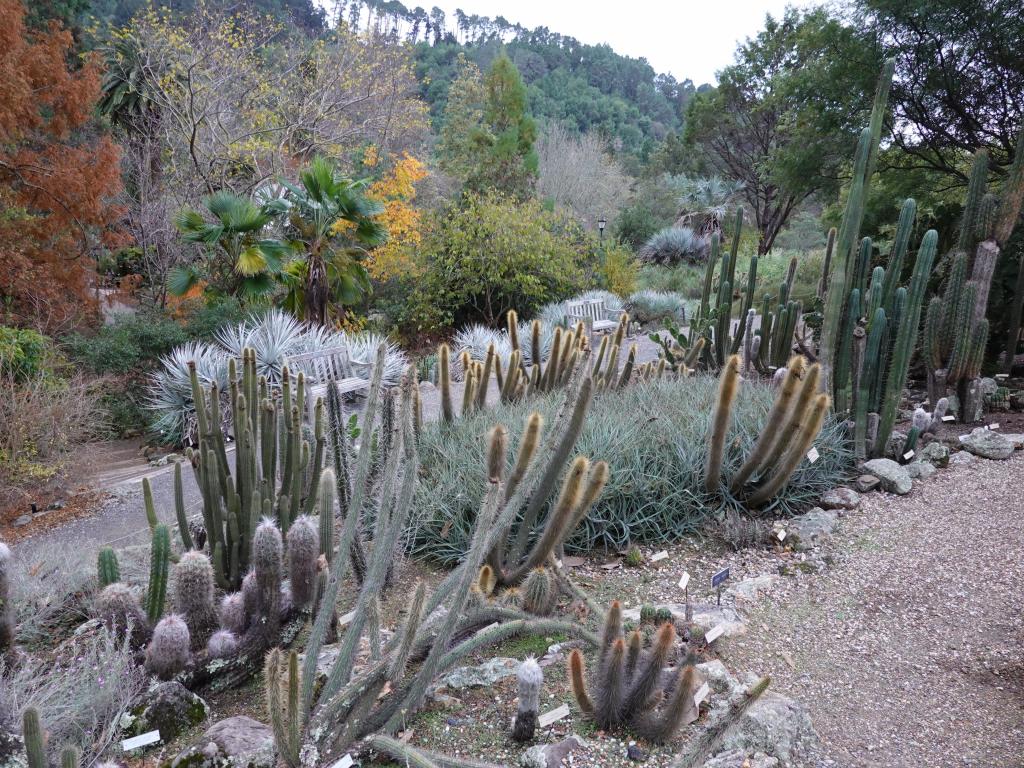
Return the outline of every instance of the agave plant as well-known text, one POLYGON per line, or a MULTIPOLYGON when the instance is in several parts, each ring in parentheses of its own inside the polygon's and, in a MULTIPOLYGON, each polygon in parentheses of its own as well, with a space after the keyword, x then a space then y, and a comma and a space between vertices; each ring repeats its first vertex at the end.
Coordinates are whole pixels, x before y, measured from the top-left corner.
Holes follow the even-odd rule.
POLYGON ((400 383, 401 377, 408 363, 407 355, 389 338, 381 334, 365 331, 356 333, 338 332, 340 342, 348 347, 353 374, 362 378, 370 379, 371 368, 379 347, 383 344, 385 348, 385 357, 381 383, 386 387, 395 387, 400 383))
MULTIPOLYGON (((522 361, 527 368, 535 364, 532 358, 532 344, 528 343, 532 336, 532 321, 518 323, 517 335, 520 341, 522 361)), ((540 347, 542 364, 548 359, 553 342, 556 325, 546 321, 542 318, 538 318, 540 322, 540 347)), ((503 334, 507 337, 507 331, 503 334)))
POLYGON ((682 263, 697 264, 705 262, 708 255, 708 240, 701 236, 688 227, 667 227, 654 234, 638 252, 638 258, 644 262, 670 266, 682 263))
POLYGON ((480 324, 471 324, 460 329, 454 336, 451 346, 453 352, 452 357, 451 371, 453 379, 461 381, 463 374, 461 359, 463 352, 467 352, 471 360, 482 362, 486 360, 489 346, 493 345, 496 352, 506 370, 512 349, 507 333, 498 331, 480 324))
POLYGON ((227 383, 227 355, 221 348, 201 342, 189 342, 178 347, 161 359, 161 366, 153 376, 148 395, 148 408, 155 414, 151 427, 165 442, 192 443, 196 436, 196 414, 188 365, 191 360, 195 362, 197 375, 204 389, 215 383, 224 391, 227 383))
POLYGON ((631 317, 642 323, 654 322, 668 318, 680 322, 685 322, 686 317, 685 308, 685 301, 681 295, 675 292, 646 289, 631 294, 626 303, 629 312, 631 317))
POLYGON ((280 386, 283 362, 285 357, 315 348, 308 337, 311 331, 289 314, 277 308, 261 314, 254 314, 238 326, 226 326, 217 332, 216 341, 227 355, 240 360, 243 348, 251 348, 256 351, 257 374, 265 377, 272 386, 280 386))

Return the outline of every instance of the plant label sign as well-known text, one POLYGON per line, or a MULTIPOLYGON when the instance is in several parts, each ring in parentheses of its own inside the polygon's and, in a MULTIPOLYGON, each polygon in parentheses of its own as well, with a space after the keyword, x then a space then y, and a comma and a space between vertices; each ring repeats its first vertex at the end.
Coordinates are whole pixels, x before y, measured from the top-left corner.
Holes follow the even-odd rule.
POLYGON ((331 766, 331 768, 350 768, 354 765, 354 761, 350 754, 345 754, 341 759, 331 766))
POLYGON ((815 463, 819 459, 820 455, 818 451, 814 446, 807 452, 807 457, 810 463, 815 463))
POLYGON ((1009 378, 1009 374, 1004 373, 1000 373, 995 375, 994 378, 998 380, 1001 380, 1009 378))
POLYGON ((784 541, 787 535, 787 533, 784 529, 780 529, 777 534, 777 537, 780 542, 784 541))
POLYGON ((953 415, 946 415, 942 417, 942 422, 949 423, 955 421, 955 416, 953 415))
POLYGON ((719 588, 729 577, 730 573, 730 569, 727 567, 715 573, 712 577, 711 584, 712 588, 719 588))
POLYGON ((725 626, 720 624, 707 631, 705 635, 705 642, 709 645, 720 637, 725 632, 725 626))
POLYGON ((123 751, 127 752, 142 747, 155 743, 160 741, 160 735, 159 730, 154 730, 135 737, 124 740, 121 743, 123 751))
POLYGON ((685 590, 688 586, 690 578, 690 574, 688 572, 684 572, 681 577, 678 583, 678 587, 685 590))
POLYGON ((988 425, 987 429, 992 430, 997 430, 1001 427, 999 423, 993 423, 988 425))
POLYGON ((694 705, 698 707, 708 696, 710 692, 710 688, 707 682, 704 682, 694 695, 694 705))
POLYGON ((541 727, 546 727, 568 716, 571 713, 567 704, 563 704, 555 709, 540 715, 538 719, 538 725, 541 727))
POLYGON ((903 459, 908 461, 914 457, 915 453, 913 450, 912 450, 905 452, 903 455, 903 459))
POLYGON ((651 556, 650 561, 653 562, 657 562, 664 559, 667 559, 669 556, 666 550, 663 550, 658 552, 651 556))

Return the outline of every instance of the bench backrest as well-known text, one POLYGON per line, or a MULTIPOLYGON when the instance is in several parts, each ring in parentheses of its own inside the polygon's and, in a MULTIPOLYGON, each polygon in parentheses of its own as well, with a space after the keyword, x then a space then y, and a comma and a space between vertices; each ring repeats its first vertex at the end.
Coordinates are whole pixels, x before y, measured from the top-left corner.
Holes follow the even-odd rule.
POLYGON ((289 368, 289 372, 293 374, 302 371, 307 379, 315 383, 323 383, 347 378, 352 375, 348 348, 344 346, 327 348, 301 354, 288 356, 285 361, 289 368))
POLYGON ((606 319, 606 311, 604 301, 599 299, 588 300, 570 301, 567 305, 567 313, 569 317, 581 319, 602 320, 606 319))

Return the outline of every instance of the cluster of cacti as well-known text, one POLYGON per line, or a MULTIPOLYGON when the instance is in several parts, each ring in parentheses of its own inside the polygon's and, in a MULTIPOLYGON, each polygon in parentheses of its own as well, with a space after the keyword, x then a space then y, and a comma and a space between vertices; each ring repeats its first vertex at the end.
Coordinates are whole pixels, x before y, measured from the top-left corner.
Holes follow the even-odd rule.
MULTIPOLYGON (((785 369, 780 369, 781 383, 766 422, 752 451, 731 479, 729 493, 753 508, 763 506, 784 487, 811 447, 822 426, 830 404, 829 396, 819 393, 820 366, 816 364, 805 370, 804 357, 793 356, 785 369)), ((722 470, 733 404, 740 382, 740 358, 734 354, 727 360, 720 377, 718 396, 712 421, 705 467, 705 488, 710 493, 718 492, 722 482, 722 470)))
MULTIPOLYGON (((958 395, 960 421, 970 423, 981 419, 982 397, 978 383, 989 334, 989 323, 985 316, 992 279, 1002 248, 1017 222, 1024 194, 1024 153, 1019 146, 1016 159, 1005 182, 1002 200, 986 191, 988 175, 988 156, 984 150, 977 152, 972 167, 957 245, 952 257, 952 266, 942 296, 933 297, 928 307, 925 329, 924 352, 928 376, 929 398, 935 403, 953 387, 958 395)), ((1015 346, 1016 342, 1015 328, 1010 327, 1015 346)), ((1024 132, 1019 140, 1024 147, 1024 132)), ((1018 318, 1011 326, 1020 324, 1018 318)))
MULTIPOLYGON (((797 263, 795 257, 791 261, 786 277, 780 285, 778 297, 765 294, 762 300, 761 326, 751 334, 750 330, 746 333, 743 350, 743 371, 746 376, 753 366, 763 375, 783 367, 793 351, 794 339, 803 310, 801 303, 790 299, 790 295, 795 277, 797 263)), ((753 314, 750 310, 747 319, 748 329, 752 329, 753 314)))
MULTIPOLYGON (((250 348, 242 352, 241 377, 233 359, 229 363, 227 396, 236 448, 235 472, 232 476, 227 458, 221 414, 221 394, 214 383, 207 394, 200 385, 194 367, 190 365, 198 428, 198 445, 187 452, 203 497, 203 520, 217 584, 223 589, 237 589, 249 567, 249 554, 258 519, 274 516, 285 533, 301 512, 312 512, 319 484, 326 444, 322 402, 315 403, 312 435, 304 433, 302 420, 306 411, 304 374, 292 376, 285 366, 282 372, 280 397, 273 396, 264 377, 257 377, 255 354, 250 348)), ((176 475, 176 510, 184 548, 192 548, 180 494, 180 475, 176 475)))
POLYGON ((130 631, 133 644, 140 645, 148 641, 151 635, 151 629, 162 617, 165 608, 171 553, 169 528, 162 524, 157 524, 151 531, 152 541, 150 555, 150 576, 144 600, 141 605, 133 591, 125 584, 120 581, 120 570, 116 554, 111 547, 100 548, 97 558, 98 581, 102 589, 96 600, 96 613, 108 627, 117 632, 130 631))
POLYGON ((0 659, 2 659, 14 649, 16 628, 14 609, 10 597, 10 577, 9 570, 11 566, 11 551, 6 543, 0 542, 0 659))
POLYGON ((540 699, 544 680, 543 671, 535 659, 531 657, 524 660, 518 667, 516 672, 518 692, 517 712, 513 721, 512 734, 513 741, 526 742, 532 740, 537 727, 540 699))
POLYGON ((695 670, 692 666, 679 665, 674 672, 666 672, 665 668, 675 647, 676 633, 673 623, 665 622, 658 630, 651 648, 645 650, 641 633, 634 630, 627 640, 623 635, 621 606, 616 600, 606 614, 604 629, 598 649, 599 658, 594 671, 587 682, 583 654, 576 648, 571 652, 569 660, 569 679, 576 699, 583 713, 593 719, 599 728, 607 730, 626 725, 641 736, 657 743, 663 743, 672 737, 684 723, 692 722, 698 718, 693 696, 697 686, 695 670))
POLYGON ((922 407, 916 408, 912 415, 911 426, 907 433, 900 455, 905 459, 907 454, 916 450, 918 440, 927 435, 935 432, 945 416, 949 406, 949 398, 941 398, 935 405, 934 413, 929 413, 922 407))
MULTIPOLYGON (((302 665, 279 654, 267 662, 268 704, 281 757, 289 766, 308 759, 318 764, 330 764, 363 738, 374 748, 421 766, 434 764, 424 752, 387 737, 404 727, 409 716, 421 705, 434 678, 474 651, 523 633, 556 631, 595 640, 579 623, 533 618, 516 607, 470 600, 487 553, 501 550, 513 523, 530 500, 549 494, 571 449, 592 386, 586 376, 585 396, 580 397, 581 381, 570 382, 560 429, 534 451, 534 460, 516 466, 506 480, 506 432, 501 426, 491 431, 487 448, 488 478, 472 541, 462 564, 430 595, 423 584, 418 584, 403 621, 388 641, 382 639, 378 598, 390 565, 392 549, 408 522, 419 466, 413 427, 412 372, 403 381, 397 419, 396 461, 390 463, 381 480, 386 487, 383 497, 394 502, 381 507, 374 523, 373 547, 366 554, 366 571, 335 661, 321 686, 316 685, 318 654, 328 636, 329 613, 352 566, 351 548, 358 520, 367 506, 365 489, 371 461, 368 450, 358 452, 348 510, 330 558, 330 574, 319 598, 321 607, 310 633, 302 665), (353 674, 356 655, 365 637, 371 650, 364 666, 353 674)), ((378 409, 368 408, 366 430, 372 431, 378 409)), ((569 488, 583 484, 580 477, 569 488)))
MULTIPOLYGON (((34 707, 27 707, 22 716, 22 738, 25 748, 27 768, 50 768, 50 763, 46 750, 46 737, 38 710, 34 707)), ((60 755, 60 768, 78 768, 81 756, 78 749, 69 745, 62 749, 60 755)), ((111 768, 114 764, 106 762, 97 762, 95 768, 111 768)))

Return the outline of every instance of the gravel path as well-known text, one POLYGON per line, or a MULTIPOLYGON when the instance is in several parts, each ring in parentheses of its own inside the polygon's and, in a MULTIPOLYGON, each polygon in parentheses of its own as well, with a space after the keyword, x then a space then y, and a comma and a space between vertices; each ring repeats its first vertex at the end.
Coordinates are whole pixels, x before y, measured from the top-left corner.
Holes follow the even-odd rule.
POLYGON ((1024 456, 1019 453, 1008 462, 980 461, 943 470, 902 499, 882 494, 867 495, 861 508, 844 517, 834 545, 836 564, 823 573, 773 593, 749 613, 750 634, 729 642, 726 662, 732 669, 771 668, 774 688, 806 704, 829 759, 842 767, 1021 766, 1024 747, 1024 581, 1021 577, 1024 548, 1021 523, 1024 456))

